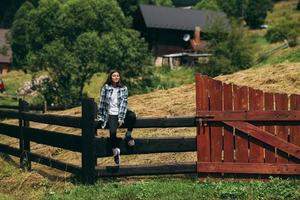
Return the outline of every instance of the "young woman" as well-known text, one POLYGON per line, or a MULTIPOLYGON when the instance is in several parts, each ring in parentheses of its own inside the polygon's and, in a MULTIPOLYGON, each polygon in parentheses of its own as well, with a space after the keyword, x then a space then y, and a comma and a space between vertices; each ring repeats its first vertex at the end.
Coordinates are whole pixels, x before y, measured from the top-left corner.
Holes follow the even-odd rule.
POLYGON ((109 141, 112 151, 115 163, 118 164, 120 163, 120 150, 118 146, 118 141, 116 136, 117 132, 117 128, 123 125, 127 127, 127 131, 125 135, 125 139, 127 142, 128 146, 134 146, 135 143, 131 135, 134 126, 136 121, 136 117, 135 113, 128 109, 128 92, 127 87, 123 84, 121 75, 118 70, 112 70, 109 74, 106 81, 103 86, 101 90, 100 97, 100 101, 98 105, 97 121, 101 121, 101 127, 109 129, 110 136, 109 141))

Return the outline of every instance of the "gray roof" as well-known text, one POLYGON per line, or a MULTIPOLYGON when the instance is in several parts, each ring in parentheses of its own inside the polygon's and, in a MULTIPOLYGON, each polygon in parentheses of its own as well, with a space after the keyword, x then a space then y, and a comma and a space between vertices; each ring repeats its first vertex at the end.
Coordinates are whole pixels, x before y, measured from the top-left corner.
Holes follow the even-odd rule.
POLYGON ((8 29, 0 29, 0 63, 11 63, 12 61, 12 51, 10 47, 10 45, 7 39, 7 35, 9 31, 8 29), (2 52, 3 48, 7 49, 7 50, 3 56, 2 52))
POLYGON ((146 27, 151 28, 173 29, 180 30, 188 30, 193 31, 195 28, 195 26, 200 26, 202 31, 208 31, 208 27, 214 21, 221 21, 222 25, 224 26, 225 30, 229 28, 229 22, 226 16, 223 12, 218 11, 204 10, 197 10, 178 8, 167 7, 147 5, 140 5, 140 10, 145 22, 146 27))

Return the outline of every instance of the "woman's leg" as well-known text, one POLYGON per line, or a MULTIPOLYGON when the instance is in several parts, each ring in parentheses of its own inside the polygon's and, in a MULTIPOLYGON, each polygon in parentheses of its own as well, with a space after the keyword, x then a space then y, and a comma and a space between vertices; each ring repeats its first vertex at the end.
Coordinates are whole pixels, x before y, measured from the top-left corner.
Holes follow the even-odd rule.
POLYGON ((132 132, 134 125, 135 127, 136 119, 136 114, 132 111, 128 109, 126 113, 126 114, 124 122, 124 126, 126 126, 128 131, 132 132))
POLYGON ((108 124, 107 123, 110 135, 110 142, 111 148, 116 148, 118 145, 116 134, 117 134, 118 122, 118 116, 116 115, 109 115, 108 124))
POLYGON ((118 147, 118 141, 116 136, 117 132, 118 125, 118 116, 116 115, 109 115, 108 124, 109 131, 110 135, 110 146, 111 146, 114 159, 115 162, 118 166, 120 162, 120 149, 118 147))
POLYGON ((132 137, 132 132, 134 125, 135 127, 136 119, 136 115, 133 111, 129 110, 127 110, 124 122, 124 124, 127 128, 127 131, 125 135, 125 138, 127 142, 128 146, 134 146, 135 144, 135 142, 133 138, 132 137))

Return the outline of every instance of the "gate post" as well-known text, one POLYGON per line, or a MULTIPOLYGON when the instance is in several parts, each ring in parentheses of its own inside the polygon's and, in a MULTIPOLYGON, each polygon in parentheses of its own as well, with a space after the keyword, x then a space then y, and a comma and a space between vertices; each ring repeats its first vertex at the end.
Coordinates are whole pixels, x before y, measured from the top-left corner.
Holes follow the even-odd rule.
POLYGON ((21 99, 19 99, 19 127, 20 133, 19 144, 20 154, 21 152, 20 159, 20 167, 23 169, 30 170, 31 168, 31 164, 30 157, 28 154, 29 151, 30 153, 30 142, 27 136, 25 135, 24 128, 29 127, 29 121, 27 121, 23 120, 22 116, 22 112, 28 112, 29 110, 29 104, 25 101, 21 99))
POLYGON ((81 126, 82 130, 82 181, 87 184, 94 184, 95 182, 95 129, 95 118, 96 114, 95 105, 94 99, 90 98, 87 98, 82 100, 82 118, 81 122, 82 122, 81 126))

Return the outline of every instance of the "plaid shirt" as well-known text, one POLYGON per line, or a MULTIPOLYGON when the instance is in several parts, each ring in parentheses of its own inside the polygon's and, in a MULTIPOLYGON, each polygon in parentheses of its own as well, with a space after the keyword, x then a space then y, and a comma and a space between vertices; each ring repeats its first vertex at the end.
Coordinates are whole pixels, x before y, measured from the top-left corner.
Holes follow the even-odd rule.
MULTIPOLYGON (((113 92, 113 88, 111 85, 105 84, 101 91, 100 100, 98 106, 97 118, 95 119, 98 121, 102 121, 102 128, 104 128, 105 127, 108 120, 108 116, 109 116, 108 112, 112 94, 113 92)), ((118 117, 118 121, 124 123, 125 116, 127 111, 128 103, 128 91, 126 86, 119 88, 117 96, 118 96, 118 104, 119 110, 118 117)))

